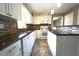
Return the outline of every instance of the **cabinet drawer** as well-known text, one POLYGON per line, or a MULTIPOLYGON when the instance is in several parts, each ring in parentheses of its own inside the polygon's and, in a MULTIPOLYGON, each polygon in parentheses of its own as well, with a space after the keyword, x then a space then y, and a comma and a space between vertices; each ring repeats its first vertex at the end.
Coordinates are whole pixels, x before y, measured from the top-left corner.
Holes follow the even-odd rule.
POLYGON ((13 44, 4 49, 0 51, 0 55, 5 56, 10 56, 15 54, 21 47, 21 43, 22 42, 18 41, 13 44))

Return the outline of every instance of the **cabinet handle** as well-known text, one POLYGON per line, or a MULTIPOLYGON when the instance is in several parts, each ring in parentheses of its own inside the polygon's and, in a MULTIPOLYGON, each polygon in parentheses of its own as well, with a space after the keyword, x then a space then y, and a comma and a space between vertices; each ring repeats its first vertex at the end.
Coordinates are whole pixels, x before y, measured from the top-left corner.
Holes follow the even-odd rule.
POLYGON ((28 39, 29 39, 30 36, 26 38, 23 40, 28 39))
POLYGON ((17 47, 14 46, 13 48, 8 51, 9 52, 10 52, 17 47))

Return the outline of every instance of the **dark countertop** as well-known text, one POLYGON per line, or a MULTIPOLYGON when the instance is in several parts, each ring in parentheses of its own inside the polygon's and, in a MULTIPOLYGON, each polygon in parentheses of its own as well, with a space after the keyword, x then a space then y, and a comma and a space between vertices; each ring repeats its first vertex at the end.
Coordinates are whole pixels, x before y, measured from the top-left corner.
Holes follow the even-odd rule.
POLYGON ((1 38, 0 41, 0 50, 4 49, 5 48, 19 40, 20 40, 31 33, 33 31, 25 31, 27 32, 22 32, 15 34, 14 34, 11 36, 5 37, 2 39, 4 41, 1 41, 1 38))
POLYGON ((60 31, 55 30, 54 31, 50 31, 53 33, 58 36, 79 36, 79 34, 75 33, 71 33, 61 30, 62 31, 58 30, 60 31))

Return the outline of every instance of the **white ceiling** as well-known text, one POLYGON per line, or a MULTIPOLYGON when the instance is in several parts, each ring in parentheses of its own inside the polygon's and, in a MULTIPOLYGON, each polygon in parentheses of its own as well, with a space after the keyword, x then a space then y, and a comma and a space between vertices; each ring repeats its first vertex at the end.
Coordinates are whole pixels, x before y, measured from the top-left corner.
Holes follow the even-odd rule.
POLYGON ((61 7, 59 8, 56 7, 56 3, 25 3, 24 5, 29 9, 31 13, 35 14, 46 13, 50 13, 50 12, 53 8, 55 11, 55 13, 63 13, 70 9, 71 8, 77 5, 79 3, 62 3, 61 7))

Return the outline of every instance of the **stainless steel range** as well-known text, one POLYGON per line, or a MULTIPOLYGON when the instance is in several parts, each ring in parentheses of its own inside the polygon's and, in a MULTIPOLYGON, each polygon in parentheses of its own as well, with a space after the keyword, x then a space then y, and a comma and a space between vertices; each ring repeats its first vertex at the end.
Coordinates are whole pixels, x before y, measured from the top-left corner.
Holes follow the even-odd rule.
POLYGON ((41 39, 47 39, 47 35, 48 27, 46 26, 42 26, 40 27, 41 33, 41 39))

